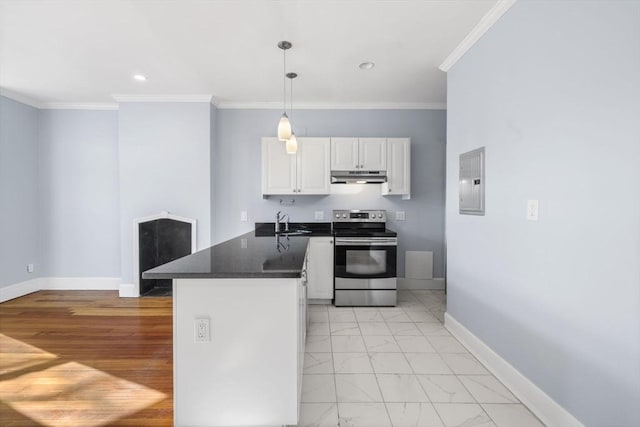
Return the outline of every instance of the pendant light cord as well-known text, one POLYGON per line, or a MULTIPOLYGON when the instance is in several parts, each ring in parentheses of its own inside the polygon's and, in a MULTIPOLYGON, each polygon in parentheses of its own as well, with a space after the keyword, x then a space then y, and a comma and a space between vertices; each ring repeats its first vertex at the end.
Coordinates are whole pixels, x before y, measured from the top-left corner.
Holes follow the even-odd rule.
POLYGON ((293 78, 291 78, 290 81, 291 81, 290 92, 291 101, 290 102, 290 111, 289 116, 290 114, 290 120, 291 120, 293 108, 293 78))
POLYGON ((283 113, 286 114, 286 49, 283 49, 283 113))

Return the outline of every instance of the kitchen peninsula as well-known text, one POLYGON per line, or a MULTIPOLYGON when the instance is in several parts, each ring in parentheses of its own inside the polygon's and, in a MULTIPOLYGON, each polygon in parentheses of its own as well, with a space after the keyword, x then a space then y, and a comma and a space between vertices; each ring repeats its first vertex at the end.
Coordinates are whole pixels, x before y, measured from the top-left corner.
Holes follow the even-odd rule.
POLYGON ((173 279, 174 425, 179 426, 245 426, 294 425, 298 423, 306 324, 306 283, 304 269, 309 238, 304 235, 273 235, 262 228, 158 267, 143 273, 145 279, 173 279))

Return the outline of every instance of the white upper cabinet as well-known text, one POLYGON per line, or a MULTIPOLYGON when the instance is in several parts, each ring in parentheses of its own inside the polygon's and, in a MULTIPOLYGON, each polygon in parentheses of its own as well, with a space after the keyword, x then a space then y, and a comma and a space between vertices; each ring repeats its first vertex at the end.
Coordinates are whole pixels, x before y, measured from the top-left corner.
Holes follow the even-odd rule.
POLYGON ((360 161, 358 169, 373 171, 383 171, 387 169, 387 138, 359 138, 359 157, 360 161))
POLYGON ((305 194, 330 194, 330 170, 329 166, 330 158, 330 142, 329 138, 300 137, 298 141, 297 166, 297 185, 298 193, 305 194))
POLYGON ((351 171, 356 170, 359 164, 358 151, 358 138, 331 138, 331 170, 336 171, 351 171))
POLYGON ((410 195, 410 139, 408 138, 387 138, 387 183, 382 185, 382 195, 410 195))
POLYGON ((298 150, 296 154, 287 154, 284 143, 273 137, 264 137, 262 141, 262 195, 320 194, 330 194, 330 138, 310 138, 304 137, 298 138, 298 150))
POLYGON ((347 171, 364 170, 379 171, 386 170, 386 138, 331 138, 331 170, 336 171, 347 171))
POLYGON ((275 138, 262 138, 262 193, 275 195, 280 194, 292 194, 296 184, 296 156, 287 154, 285 148, 284 143, 275 138))

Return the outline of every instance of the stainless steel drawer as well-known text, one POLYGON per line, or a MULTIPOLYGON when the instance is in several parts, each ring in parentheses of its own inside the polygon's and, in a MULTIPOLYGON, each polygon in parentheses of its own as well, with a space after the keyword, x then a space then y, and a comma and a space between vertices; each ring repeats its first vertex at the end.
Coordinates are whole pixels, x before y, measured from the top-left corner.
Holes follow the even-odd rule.
POLYGON ((335 294, 335 306, 396 306, 397 298, 396 290, 340 290, 336 289, 335 294))

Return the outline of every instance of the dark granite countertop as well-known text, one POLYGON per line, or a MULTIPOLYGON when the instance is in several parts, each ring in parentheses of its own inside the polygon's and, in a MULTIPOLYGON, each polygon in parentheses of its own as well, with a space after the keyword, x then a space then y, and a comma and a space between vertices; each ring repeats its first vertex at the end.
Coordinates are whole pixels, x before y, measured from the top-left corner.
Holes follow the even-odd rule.
POLYGON ((300 277, 309 237, 325 235, 330 235, 330 223, 328 231, 320 227, 316 230, 304 235, 280 236, 275 236, 272 228, 268 230, 268 224, 273 228, 273 223, 262 223, 267 225, 261 227, 257 226, 256 230, 168 263, 143 272, 142 277, 146 279, 203 278, 295 278, 300 277))

